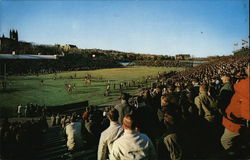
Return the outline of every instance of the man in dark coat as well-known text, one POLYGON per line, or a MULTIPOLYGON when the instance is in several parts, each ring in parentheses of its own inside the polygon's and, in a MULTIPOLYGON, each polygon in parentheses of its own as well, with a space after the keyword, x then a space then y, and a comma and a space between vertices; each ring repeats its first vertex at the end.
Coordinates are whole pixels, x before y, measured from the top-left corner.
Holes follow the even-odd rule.
POLYGON ((117 109, 118 113, 119 111, 119 117, 118 121, 121 125, 122 123, 122 121, 123 119, 126 115, 131 113, 132 111, 132 106, 129 105, 128 100, 130 97, 130 95, 126 93, 122 93, 121 98, 121 102, 120 104, 115 106, 114 108, 117 109))
POLYGON ((226 75, 224 76, 222 76, 221 79, 223 83, 223 85, 221 89, 220 90, 218 100, 218 106, 220 110, 220 112, 223 112, 224 114, 225 109, 229 104, 232 97, 234 93, 234 89, 232 83, 230 81, 230 76, 226 75))

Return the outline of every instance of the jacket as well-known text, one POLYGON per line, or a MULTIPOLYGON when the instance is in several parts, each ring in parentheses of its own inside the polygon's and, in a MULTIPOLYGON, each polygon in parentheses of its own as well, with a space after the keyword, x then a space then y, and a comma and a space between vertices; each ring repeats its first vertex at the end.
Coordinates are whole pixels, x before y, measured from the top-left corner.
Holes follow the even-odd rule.
POLYGON ((155 150, 153 144, 147 135, 139 133, 135 131, 128 130, 124 130, 124 135, 119 138, 114 142, 112 150, 110 156, 110 160, 155 160, 157 159, 155 150))
POLYGON ((200 116, 206 119, 207 121, 212 122, 215 120, 216 110, 217 104, 216 100, 212 97, 205 93, 200 93, 195 99, 195 105, 197 106, 198 110, 198 112, 199 116, 200 116))
POLYGON ((128 103, 127 101, 123 100, 122 99, 121 104, 115 106, 114 108, 117 109, 118 113, 119 111, 119 117, 118 121, 121 125, 123 123, 123 119, 126 115, 131 113, 132 112, 132 108, 128 103))
POLYGON ((101 160, 105 160, 109 157, 106 156, 111 152, 114 141, 120 137, 123 133, 123 131, 122 127, 119 123, 110 121, 110 125, 106 130, 101 133, 101 136, 99 141, 98 150, 98 155, 97 153, 98 158, 96 159, 101 160))
POLYGON ((250 111, 249 100, 250 96, 249 87, 249 77, 245 79, 234 85, 235 94, 233 96, 230 103, 226 109, 226 117, 223 117, 223 122, 222 122, 224 127, 232 132, 237 133, 239 133, 240 129, 245 126, 244 124, 240 124, 233 122, 234 118, 233 120, 232 114, 239 119, 250 120, 250 111))

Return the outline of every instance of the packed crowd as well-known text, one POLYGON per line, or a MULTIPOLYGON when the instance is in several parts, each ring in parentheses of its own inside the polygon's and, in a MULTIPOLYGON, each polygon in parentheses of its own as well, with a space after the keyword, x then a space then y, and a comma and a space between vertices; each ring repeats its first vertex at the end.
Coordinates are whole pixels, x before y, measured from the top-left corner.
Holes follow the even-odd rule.
POLYGON ((88 145, 98 145, 98 159, 177 159, 232 158, 249 158, 249 121, 250 117, 249 112, 249 100, 247 96, 249 92, 249 78, 246 72, 249 74, 250 65, 247 70, 248 56, 243 57, 229 57, 213 63, 199 66, 192 69, 181 72, 173 76, 166 76, 160 80, 154 88, 147 89, 143 89, 139 95, 134 96, 124 93, 121 96, 121 103, 115 107, 102 111, 97 109, 87 108, 82 117, 74 115, 69 118, 68 125, 64 125, 67 141, 68 150, 72 152, 80 149, 83 145, 84 134, 87 138, 86 139, 88 145), (234 109, 235 105, 241 109, 234 109))
POLYGON ((188 62, 189 61, 184 62, 177 60, 138 60, 131 63, 134 65, 145 66, 149 66, 164 67, 191 67, 193 66, 193 62, 192 61, 188 62))
POLYGON ((34 155, 34 154, 36 150, 35 149, 42 144, 43 138, 43 133, 45 133, 48 128, 48 123, 47 125, 46 117, 42 117, 41 119, 37 121, 31 120, 32 121, 18 122, 9 122, 7 118, 4 120, 0 129, 0 139, 1 137, 0 144, 1 148, 0 149, 0 159, 4 159, 2 160, 9 159, 13 160, 22 159, 31 159, 32 155, 34 155))
MULTIPOLYGON (((249 123, 250 117, 249 112, 249 78, 250 68, 248 55, 240 57, 226 57, 217 61, 191 68, 181 72, 159 75, 157 81, 149 88, 145 88, 141 90, 140 94, 132 96, 126 93, 122 93, 120 98, 121 100, 119 105, 101 110, 92 106, 86 108, 82 115, 76 114, 60 116, 59 114, 51 116, 51 126, 60 125, 67 138, 67 147, 70 152, 75 152, 82 150, 86 147, 98 147, 98 151, 97 156, 98 160, 107 159, 115 160, 120 159, 195 159, 214 158, 218 159, 239 158, 250 158, 249 151, 250 146, 249 133, 249 123)), ((38 137, 47 126, 44 119, 38 122, 13 123, 5 122, 1 129, 1 155, 9 157, 24 154, 28 147, 38 144, 39 140, 26 139, 29 135, 38 137)))
MULTIPOLYGON (((75 54, 70 54, 60 58, 58 59, 40 59, 42 60, 36 59, 37 60, 29 59, 0 59, 0 64, 6 64, 7 68, 7 74, 10 75, 20 75, 33 74, 31 75, 40 74, 47 74, 58 73, 64 71, 72 71, 85 70, 89 70, 105 68, 109 68, 120 67, 120 64, 116 61, 110 58, 98 58, 94 59, 91 57, 86 57, 85 55, 75 54)), ((0 74, 4 72, 3 68, 0 68, 0 74)))

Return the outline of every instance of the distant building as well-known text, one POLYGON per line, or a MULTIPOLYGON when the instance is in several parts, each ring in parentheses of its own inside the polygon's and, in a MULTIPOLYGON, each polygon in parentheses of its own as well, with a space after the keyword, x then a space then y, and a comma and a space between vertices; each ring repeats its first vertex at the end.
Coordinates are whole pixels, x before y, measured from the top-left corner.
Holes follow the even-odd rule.
POLYGON ((18 42, 18 31, 16 30, 10 30, 10 39, 18 42))
POLYGON ((77 46, 75 45, 70 44, 66 44, 66 45, 59 46, 65 51, 69 51, 71 49, 77 49, 77 46))
POLYGON ((6 51, 11 52, 17 50, 18 46, 18 31, 16 30, 10 30, 9 34, 9 38, 5 37, 3 33, 2 37, 0 37, 0 52, 8 52, 6 51))
POLYGON ((177 54, 176 56, 175 54, 175 59, 178 60, 187 60, 191 59, 191 55, 189 54, 177 54))
POLYGON ((4 33, 0 38, 0 53, 8 53, 8 54, 12 53, 19 54, 20 50, 22 53, 23 49, 28 49, 26 48, 30 49, 32 48, 32 44, 28 42, 22 42, 17 39, 19 39, 18 36, 18 31, 16 30, 10 30, 9 34, 9 38, 5 37, 4 33))

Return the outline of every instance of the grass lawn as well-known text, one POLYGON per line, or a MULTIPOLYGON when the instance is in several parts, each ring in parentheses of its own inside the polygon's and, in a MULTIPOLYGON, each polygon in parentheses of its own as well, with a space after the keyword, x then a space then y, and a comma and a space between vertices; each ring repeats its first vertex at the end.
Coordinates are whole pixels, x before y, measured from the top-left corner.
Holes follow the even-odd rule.
MULTIPOLYGON (((118 99, 120 93, 118 89, 120 82, 126 82, 134 80, 143 80, 143 77, 150 75, 154 77, 160 72, 175 70, 179 71, 184 68, 176 68, 154 67, 129 67, 127 68, 123 68, 105 69, 86 71, 79 71, 63 72, 56 75, 57 79, 53 81, 54 74, 50 74, 35 76, 12 76, 7 78, 8 82, 7 91, 0 90, 0 113, 3 114, 15 115, 17 106, 19 104, 23 104, 31 103, 35 104, 51 106, 64 104, 84 101, 88 100, 90 104, 97 105, 101 105, 118 99), (76 88, 70 93, 67 92, 64 83, 76 84, 76 88), (84 82, 84 76, 87 74, 91 74, 92 78, 92 81, 91 85, 86 85, 84 82), (109 79, 111 86, 111 96, 103 96, 109 79), (116 90, 113 89, 113 84, 116 83, 116 90), (76 73, 76 78, 71 79, 70 76, 75 76, 76 73), (41 85, 41 80, 44 80, 43 85, 41 85)), ((136 87, 132 87, 124 91, 132 94, 137 92, 138 88, 136 87)))

